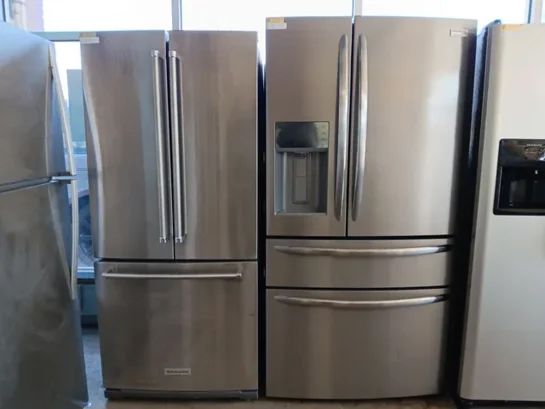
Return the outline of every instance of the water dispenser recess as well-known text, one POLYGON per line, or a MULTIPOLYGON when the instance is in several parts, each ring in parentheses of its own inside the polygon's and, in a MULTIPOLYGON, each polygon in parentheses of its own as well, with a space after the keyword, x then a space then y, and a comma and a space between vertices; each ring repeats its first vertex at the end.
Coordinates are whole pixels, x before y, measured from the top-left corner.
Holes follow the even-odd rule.
POLYGON ((327 213, 327 186, 329 135, 329 122, 321 122, 276 122, 275 127, 275 139, 276 143, 275 164, 276 173, 275 182, 275 213, 327 213))
POLYGON ((502 139, 499 146, 499 151, 494 210, 494 214, 515 215, 545 215, 545 140, 524 140, 502 139))

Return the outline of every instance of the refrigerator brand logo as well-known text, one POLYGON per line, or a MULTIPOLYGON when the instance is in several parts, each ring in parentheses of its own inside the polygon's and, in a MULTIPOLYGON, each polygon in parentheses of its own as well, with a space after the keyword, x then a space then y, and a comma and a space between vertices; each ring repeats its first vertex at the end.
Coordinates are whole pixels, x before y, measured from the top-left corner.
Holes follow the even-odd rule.
POLYGON ((469 32, 467 29, 451 29, 450 32, 450 36, 453 37, 464 37, 468 36, 469 32))
POLYGON ((182 376, 191 375, 191 368, 164 368, 164 375, 167 376, 182 376))

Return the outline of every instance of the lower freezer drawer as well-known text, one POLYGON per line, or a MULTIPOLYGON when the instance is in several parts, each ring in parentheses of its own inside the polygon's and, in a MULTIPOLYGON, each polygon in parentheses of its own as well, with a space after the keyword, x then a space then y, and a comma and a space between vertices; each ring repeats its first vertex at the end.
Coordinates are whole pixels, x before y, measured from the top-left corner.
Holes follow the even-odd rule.
POLYGON ((98 262, 95 266, 97 274, 98 313, 104 385, 107 389, 159 392, 185 392, 256 390, 258 385, 257 346, 257 262, 205 263, 118 263, 98 262))
POLYGON ((276 290, 268 289, 267 294, 267 368, 266 394, 270 397, 321 399, 362 399, 403 397, 433 394, 440 392, 446 337, 447 295, 445 290, 349 291, 293 290, 276 290))

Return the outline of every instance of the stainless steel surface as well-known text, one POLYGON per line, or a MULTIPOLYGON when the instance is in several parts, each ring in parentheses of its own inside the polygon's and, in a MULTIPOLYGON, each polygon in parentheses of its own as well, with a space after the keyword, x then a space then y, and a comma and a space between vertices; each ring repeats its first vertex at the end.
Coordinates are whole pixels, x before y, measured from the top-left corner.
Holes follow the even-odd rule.
POLYGON ((61 133, 56 128, 59 123, 52 118, 58 114, 51 79, 48 42, 36 36, 31 35, 8 24, 0 22, 0 107, 0 177, 0 185, 53 176, 65 170, 61 133), (52 137, 44 138, 48 133, 52 137))
POLYGON ((287 304, 275 297, 305 298, 328 300, 339 300, 343 302, 366 301, 391 301, 409 298, 445 297, 446 291, 439 290, 358 291, 267 290, 267 397, 328 399, 363 399, 437 394, 440 390, 446 337, 445 328, 448 301, 443 301, 425 305, 401 306, 394 308, 333 308, 329 305, 299 305, 287 304))
POLYGON ((71 298, 70 281, 70 218, 67 185, 51 182, 0 194, 0 318, 0 408, 35 409, 69 409, 82 408, 86 405, 87 397, 79 317, 77 303, 71 298))
POLYGON ((206 391, 257 390, 257 263, 96 263, 99 309, 99 317, 104 384, 106 388, 153 391, 206 391), (195 279, 131 279, 135 275, 151 276, 156 275, 187 275, 200 277, 195 279), (211 275, 231 275, 233 271, 240 271, 243 278, 231 279, 199 279, 211 275), (105 274, 113 270, 120 274, 128 274, 129 278, 106 279, 105 274), (123 331, 119 330, 119 323, 123 323, 123 331))
POLYGON ((180 109, 183 113, 183 150, 179 155, 185 155, 186 226, 187 234, 183 242, 175 244, 175 256, 177 260, 248 259, 257 259, 257 99, 257 33, 243 32, 205 32, 177 31, 169 33, 169 49, 179 55, 182 67, 181 87, 183 91, 180 109))
POLYGON ((344 213, 346 185, 346 176, 348 156, 349 109, 350 101, 350 90, 349 86, 350 80, 350 60, 348 48, 348 36, 344 33, 339 42, 337 82, 337 93, 336 142, 336 148, 335 189, 334 193, 335 217, 340 220, 344 213))
POLYGON ((542 350, 545 343, 545 313, 543 291, 545 284, 544 268, 545 262, 545 218, 541 216, 494 215, 493 211, 498 159, 499 139, 542 139, 545 131, 542 108, 545 104, 544 53, 538 52, 545 44, 545 25, 498 25, 490 31, 485 87, 476 215, 464 343, 463 358, 459 393, 462 398, 484 400, 545 401, 545 355, 542 350))
POLYGON ((390 300, 373 300, 369 301, 353 300, 346 300, 311 298, 282 296, 284 295, 276 295, 273 300, 288 304, 306 306, 321 306, 335 308, 368 308, 372 309, 379 308, 394 308, 416 306, 431 304, 447 300, 445 295, 409 298, 390 300))
POLYGON ((161 58, 161 54, 159 50, 152 50, 151 54, 153 61, 153 89, 155 121, 155 133, 157 149, 157 169, 158 183, 159 215, 160 220, 159 243, 166 243, 171 238, 168 222, 168 209, 167 204, 168 188, 166 182, 167 176, 164 174, 169 171, 165 165, 165 150, 164 145, 168 143, 165 137, 165 110, 164 103, 166 96, 164 95, 165 91, 164 75, 165 65, 161 58))
MULTIPOLYGON (((96 257, 119 259, 174 259, 173 242, 161 243, 158 239, 161 235, 160 202, 158 198, 159 186, 158 163, 154 95, 154 64, 151 56, 156 49, 162 62, 166 61, 166 51, 165 32, 160 31, 138 32, 108 32, 96 33, 99 42, 81 44, 84 97, 86 107, 88 160, 94 249, 96 257)), ((172 220, 170 172, 166 173, 167 219, 172 220)), ((169 143, 165 143, 165 168, 170 169, 169 143)))
POLYGON ((368 109, 368 86, 367 41, 365 36, 359 34, 356 56, 356 66, 355 70, 356 76, 355 82, 354 103, 354 130, 352 138, 353 140, 353 172, 352 201, 351 216, 353 221, 357 220, 358 216, 358 212, 362 202, 363 188, 363 181, 366 149, 368 109))
MULTIPOLYGON (((362 201, 356 212, 357 218, 348 222, 348 236, 432 236, 454 234, 457 162, 465 118, 465 106, 471 95, 466 95, 467 81, 471 79, 476 26, 476 22, 472 20, 382 17, 355 17, 354 36, 366 38, 368 80, 366 137, 364 175, 359 182, 364 185, 362 201)), ((354 144, 360 140, 353 136, 351 150, 356 151, 354 144)), ((354 178, 354 166, 349 177, 354 178)))
POLYGON ((183 90, 180 79, 181 62, 176 51, 169 51, 170 96, 171 120, 171 128, 172 146, 174 158, 173 163, 174 220, 175 224, 175 243, 182 243, 186 234, 185 221, 187 216, 186 212, 185 175, 185 149, 183 128, 180 123, 184 124, 183 113, 183 90))
POLYGON ((444 252, 450 249, 450 246, 443 246, 416 247, 408 248, 394 248, 388 249, 384 248, 378 249, 358 249, 336 248, 310 247, 279 246, 275 246, 273 250, 288 254, 307 255, 311 256, 316 255, 322 256, 343 257, 352 257, 356 256, 363 257, 402 257, 423 255, 444 252))
POLYGON ((356 240, 352 241, 330 240, 307 240, 267 239, 266 250, 266 286, 291 287, 339 288, 385 288, 446 286, 450 284, 452 255, 452 240, 442 239, 381 240, 356 240))
POLYGON ((348 160, 346 156, 336 156, 346 153, 347 146, 343 146, 343 140, 348 124, 338 123, 337 114, 341 120, 345 120, 346 98, 348 91, 344 91, 344 81, 350 78, 349 66, 344 67, 346 55, 342 51, 343 41, 347 50, 351 50, 352 21, 350 17, 333 17, 329 18, 285 18, 286 28, 279 30, 267 30, 266 98, 267 108, 266 140, 267 157, 267 226, 266 231, 268 235, 329 236, 346 236, 346 208, 342 206, 340 214, 335 215, 335 208, 346 195, 346 175, 343 164, 348 160), (323 187, 327 189, 325 212, 303 214, 275 212, 275 185, 279 184, 282 177, 282 168, 276 163, 275 140, 275 123, 280 122, 302 122, 329 122, 329 144, 327 152, 327 181, 323 187), (335 194, 337 186, 345 191, 335 194))
POLYGON ((78 264, 79 232, 79 210, 78 201, 79 195, 73 149, 73 141, 69 123, 68 114, 62 87, 61 80, 53 45, 49 44, 49 53, 52 81, 55 91, 54 95, 58 106, 59 117, 61 122, 61 129, 68 165, 68 176, 53 176, 51 181, 62 181, 70 184, 71 212, 71 228, 70 271, 70 284, 71 296, 73 300, 77 300, 77 278, 78 264))

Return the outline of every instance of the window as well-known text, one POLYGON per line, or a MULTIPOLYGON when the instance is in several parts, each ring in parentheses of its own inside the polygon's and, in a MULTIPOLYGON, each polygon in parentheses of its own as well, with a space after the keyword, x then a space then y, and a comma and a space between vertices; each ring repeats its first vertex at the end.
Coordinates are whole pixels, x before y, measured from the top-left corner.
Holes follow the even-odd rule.
POLYGON ((260 47, 263 53, 264 48, 263 44, 265 36, 266 17, 315 16, 352 16, 352 0, 228 0, 182 0, 182 29, 187 30, 231 30, 258 31, 260 47))
POLYGON ((25 1, 5 0, 10 18, 19 26, 31 31, 77 31, 133 30, 172 29, 172 0, 37 0, 25 1))
POLYGON ((494 20, 499 19, 504 23, 524 23, 527 21, 528 9, 528 0, 409 0, 360 0, 363 13, 363 15, 402 16, 442 17, 455 18, 468 18, 478 20, 479 28, 482 28, 494 20))

